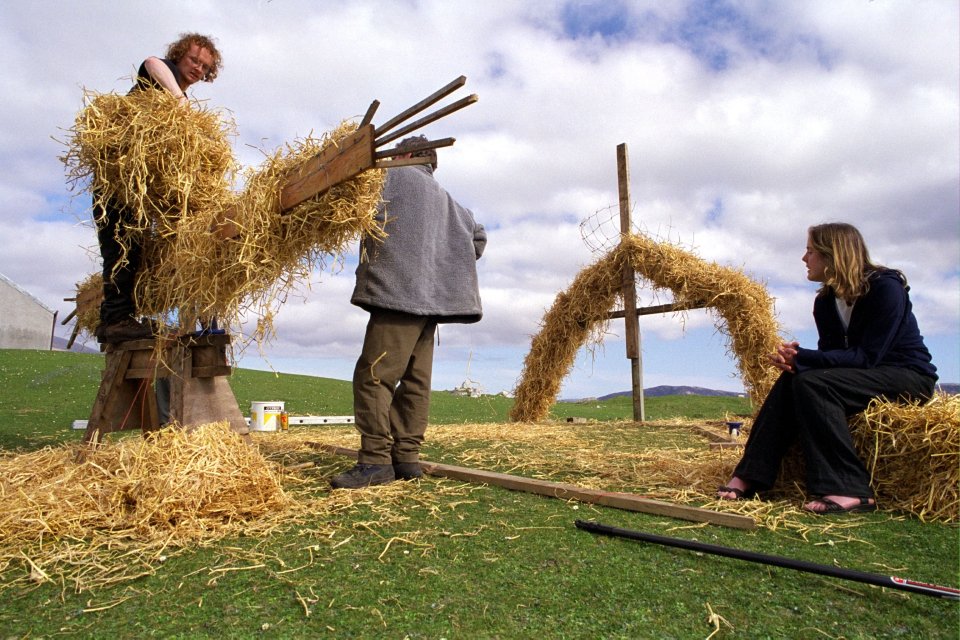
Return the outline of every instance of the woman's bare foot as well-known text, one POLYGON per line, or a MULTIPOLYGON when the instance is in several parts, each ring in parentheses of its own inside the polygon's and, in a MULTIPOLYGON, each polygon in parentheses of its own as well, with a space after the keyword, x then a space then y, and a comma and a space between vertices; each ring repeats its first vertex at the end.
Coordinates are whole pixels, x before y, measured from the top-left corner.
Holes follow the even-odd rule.
POLYGON ((754 495, 754 491, 744 481, 734 475, 725 486, 719 487, 716 496, 720 500, 740 500, 749 498, 754 495))
POLYGON ((804 510, 817 514, 827 514, 846 513, 867 512, 876 510, 876 502, 872 498, 831 495, 826 495, 803 505, 804 510))

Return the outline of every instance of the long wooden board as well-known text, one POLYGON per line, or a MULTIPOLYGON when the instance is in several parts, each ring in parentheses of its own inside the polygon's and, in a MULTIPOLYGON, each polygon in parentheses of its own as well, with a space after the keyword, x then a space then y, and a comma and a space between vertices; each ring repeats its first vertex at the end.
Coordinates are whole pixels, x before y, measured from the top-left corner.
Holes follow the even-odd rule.
MULTIPOLYGON (((573 500, 626 510, 670 517, 695 522, 704 522, 739 529, 750 530, 756 527, 756 521, 751 517, 670 503, 621 492, 609 492, 585 488, 570 484, 540 480, 502 473, 425 461, 420 461, 421 468, 425 474, 471 482, 489 484, 508 489, 567 500, 573 500)), ((322 443, 307 442, 309 446, 331 453, 356 459, 358 454, 355 450, 322 443)))

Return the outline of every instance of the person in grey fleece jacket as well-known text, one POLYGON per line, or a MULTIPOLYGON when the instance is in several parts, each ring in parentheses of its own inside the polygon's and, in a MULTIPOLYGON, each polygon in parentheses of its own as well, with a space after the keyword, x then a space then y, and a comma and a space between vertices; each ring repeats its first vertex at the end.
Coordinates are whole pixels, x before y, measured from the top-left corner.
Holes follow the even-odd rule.
MULTIPOLYGON (((485 228, 476 222, 471 211, 458 204, 432 176, 437 164, 434 150, 414 153, 430 157, 431 164, 389 168, 378 216, 387 235, 383 240, 364 238, 351 302, 370 313, 362 350, 353 375, 355 425, 362 436, 357 465, 330 480, 333 488, 356 488, 421 477, 419 452, 425 433, 429 409, 434 339, 438 323, 475 323, 483 317, 476 264, 486 246, 485 228)), ((426 138, 414 137, 400 142, 399 149, 426 138)))

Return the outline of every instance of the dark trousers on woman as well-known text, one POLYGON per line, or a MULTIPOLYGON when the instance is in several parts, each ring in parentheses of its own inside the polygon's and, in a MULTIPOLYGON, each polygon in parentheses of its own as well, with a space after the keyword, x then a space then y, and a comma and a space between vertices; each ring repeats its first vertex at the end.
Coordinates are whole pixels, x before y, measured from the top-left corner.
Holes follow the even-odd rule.
POLYGON ((771 488, 776 480, 782 460, 793 443, 799 441, 805 458, 807 474, 807 490, 810 495, 839 495, 855 497, 872 497, 868 473, 854 446, 847 422, 849 417, 865 409, 873 398, 882 397, 892 400, 924 400, 930 398, 934 389, 935 379, 906 368, 882 366, 870 369, 833 368, 808 370, 797 374, 783 373, 769 393, 755 420, 745 447, 744 454, 733 475, 744 481, 753 489, 762 491, 771 488))
POLYGON ((353 380, 355 424, 361 435, 361 444, 357 462, 364 464, 418 463, 429 414, 433 356, 433 341, 437 324, 433 318, 385 310, 373 310, 368 323, 361 354, 356 365, 353 380))

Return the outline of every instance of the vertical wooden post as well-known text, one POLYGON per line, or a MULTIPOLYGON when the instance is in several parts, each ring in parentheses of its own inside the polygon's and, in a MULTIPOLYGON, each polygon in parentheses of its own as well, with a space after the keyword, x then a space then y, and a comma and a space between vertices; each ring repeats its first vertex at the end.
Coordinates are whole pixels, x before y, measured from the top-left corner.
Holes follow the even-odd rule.
MULTIPOLYGON (((635 283, 635 273, 628 261, 623 268, 623 284, 622 293, 624 308, 626 355, 631 361, 631 373, 633 408, 633 418, 636 422, 645 420, 642 372, 642 361, 639 322, 637 313, 635 283)), ((629 186, 629 169, 626 143, 621 143, 617 148, 617 155, 621 241, 631 232, 631 220, 629 186)))

